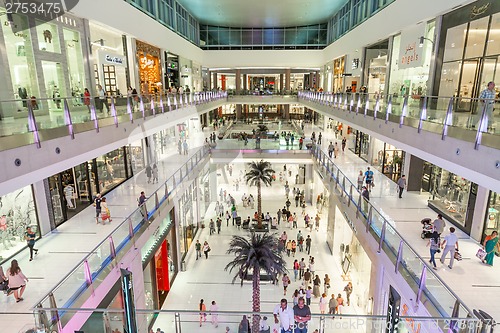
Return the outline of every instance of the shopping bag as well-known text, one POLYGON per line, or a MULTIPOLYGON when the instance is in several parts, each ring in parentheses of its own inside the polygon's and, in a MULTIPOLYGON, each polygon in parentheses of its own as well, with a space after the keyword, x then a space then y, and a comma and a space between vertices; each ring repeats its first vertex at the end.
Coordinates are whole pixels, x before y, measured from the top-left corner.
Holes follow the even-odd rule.
POLYGON ((476 257, 480 259, 481 261, 485 261, 484 260, 487 254, 485 250, 483 248, 479 248, 476 254, 476 257))
POLYGON ((458 261, 461 261, 462 260, 462 256, 457 250, 454 255, 454 259, 458 261))
POLYGON ((105 220, 109 219, 110 216, 108 212, 103 212, 101 215, 102 222, 103 221, 107 221, 105 220))

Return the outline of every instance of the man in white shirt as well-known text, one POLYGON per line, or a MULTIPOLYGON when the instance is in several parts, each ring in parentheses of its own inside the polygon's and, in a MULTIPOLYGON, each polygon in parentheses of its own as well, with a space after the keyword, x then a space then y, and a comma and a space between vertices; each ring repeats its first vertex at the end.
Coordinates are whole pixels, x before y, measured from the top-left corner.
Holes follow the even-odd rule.
POLYGON ((450 234, 446 235, 441 245, 443 252, 440 261, 444 264, 445 259, 448 252, 451 254, 450 262, 448 266, 451 270, 452 269, 455 255, 455 252, 459 250, 458 243, 458 237, 454 234, 455 230, 455 228, 454 227, 450 227, 450 234))
POLYGON ((214 324, 217 329, 218 325, 218 314, 219 308, 215 301, 212 301, 211 305, 210 306, 211 319, 213 326, 214 324))
POLYGON ((294 315, 293 308, 287 305, 287 300, 282 298, 280 304, 276 306, 273 312, 276 325, 278 322, 280 323, 281 333, 292 333, 294 325, 294 315))
POLYGON ((107 112, 109 112, 109 107, 105 90, 103 89, 102 85, 98 84, 97 87, 100 103, 99 107, 99 111, 102 112, 103 112, 103 106, 107 106, 106 107, 107 112))

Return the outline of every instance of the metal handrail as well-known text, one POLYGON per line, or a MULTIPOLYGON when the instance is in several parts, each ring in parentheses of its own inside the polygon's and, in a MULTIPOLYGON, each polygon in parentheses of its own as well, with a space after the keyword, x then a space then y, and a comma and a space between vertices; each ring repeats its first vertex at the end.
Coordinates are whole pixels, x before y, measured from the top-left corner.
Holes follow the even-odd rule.
MULTIPOLYGON (((53 287, 38 301, 33 304, 42 304, 49 296, 52 293, 62 284, 88 259, 90 255, 96 252, 117 230, 121 227, 139 210, 141 210, 141 207, 138 207, 130 214, 119 224, 100 242, 81 260, 53 287)), ((202 157, 201 155, 200 160, 210 152, 204 145, 196 153, 174 172, 172 174, 163 184, 148 197, 146 198, 145 205, 152 197, 154 200, 154 194, 160 190, 162 186, 167 184, 180 170, 190 163, 191 159, 195 157, 198 153, 202 152, 202 157)), ((152 211, 156 211, 156 206, 152 211)), ((177 187, 181 182, 177 183, 177 187)), ((174 190, 175 188, 171 189, 174 190)))

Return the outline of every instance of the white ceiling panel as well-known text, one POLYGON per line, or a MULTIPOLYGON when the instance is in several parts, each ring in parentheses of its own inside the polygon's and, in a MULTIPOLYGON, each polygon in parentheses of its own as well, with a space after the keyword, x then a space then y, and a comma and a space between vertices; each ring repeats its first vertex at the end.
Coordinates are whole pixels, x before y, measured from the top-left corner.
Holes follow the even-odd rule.
POLYGON ((326 22, 348 0, 255 0, 178 0, 181 5, 185 7, 188 11, 202 23, 213 25, 236 27, 282 27, 308 25, 326 22))

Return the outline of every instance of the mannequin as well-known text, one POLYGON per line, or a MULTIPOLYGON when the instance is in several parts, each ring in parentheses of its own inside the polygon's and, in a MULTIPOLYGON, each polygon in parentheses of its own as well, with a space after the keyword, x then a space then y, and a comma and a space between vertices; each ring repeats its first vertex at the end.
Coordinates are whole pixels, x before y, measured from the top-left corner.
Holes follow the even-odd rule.
POLYGON ((22 101, 23 107, 27 107, 27 100, 26 100, 28 97, 27 89, 25 87, 19 86, 18 89, 18 94, 20 99, 22 99, 22 101))
POLYGON ((59 88, 56 86, 54 86, 53 89, 53 100, 56 104, 56 106, 59 110, 61 108, 61 104, 60 93, 59 88))
POLYGON ((72 209, 76 208, 73 202, 73 198, 75 191, 72 185, 71 184, 67 184, 64 188, 64 193, 67 205, 68 208, 72 209))

